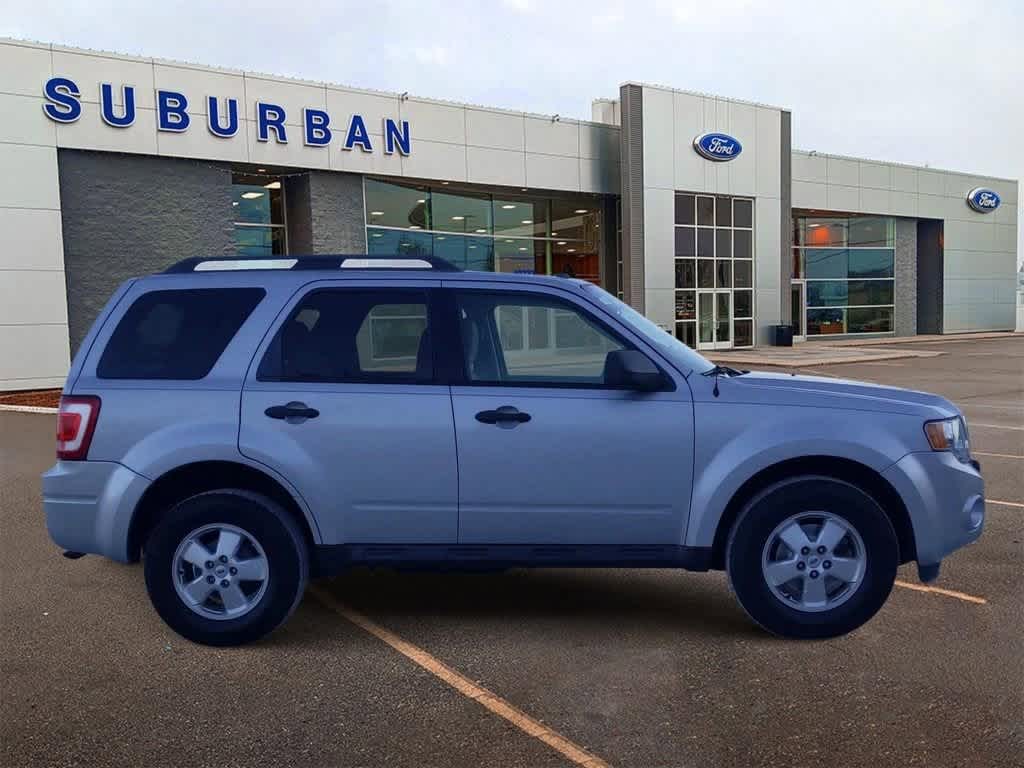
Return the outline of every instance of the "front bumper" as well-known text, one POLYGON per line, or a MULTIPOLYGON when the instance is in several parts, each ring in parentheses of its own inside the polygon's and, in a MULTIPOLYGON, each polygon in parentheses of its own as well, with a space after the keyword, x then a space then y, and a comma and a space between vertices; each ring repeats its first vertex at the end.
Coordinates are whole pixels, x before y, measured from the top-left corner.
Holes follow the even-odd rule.
POLYGON ((945 556, 974 541, 981 535, 985 517, 984 482, 976 465, 962 463, 948 452, 922 452, 908 454, 882 474, 898 492, 906 505, 913 529, 918 566, 937 566, 945 556))
POLYGON ((88 461, 59 461, 42 476, 42 490, 47 529, 51 538, 59 547, 76 552, 100 554, 122 562, 129 561, 128 532, 134 510, 149 484, 149 480, 116 462, 88 461))

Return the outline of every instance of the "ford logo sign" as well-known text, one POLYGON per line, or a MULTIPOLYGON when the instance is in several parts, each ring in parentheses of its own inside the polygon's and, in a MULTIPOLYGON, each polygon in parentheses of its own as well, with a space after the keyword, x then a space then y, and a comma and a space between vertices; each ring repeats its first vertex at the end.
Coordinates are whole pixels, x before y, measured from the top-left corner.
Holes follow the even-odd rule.
POLYGON ((993 190, 979 187, 972 190, 968 193, 967 200, 968 205, 976 211, 983 213, 989 213, 997 209, 1001 202, 1000 196, 993 190))
POLYGON ((742 144, 735 138, 723 133, 706 133, 698 136, 694 139, 693 144, 695 151, 707 159, 714 161, 727 161, 735 159, 742 151, 742 144))

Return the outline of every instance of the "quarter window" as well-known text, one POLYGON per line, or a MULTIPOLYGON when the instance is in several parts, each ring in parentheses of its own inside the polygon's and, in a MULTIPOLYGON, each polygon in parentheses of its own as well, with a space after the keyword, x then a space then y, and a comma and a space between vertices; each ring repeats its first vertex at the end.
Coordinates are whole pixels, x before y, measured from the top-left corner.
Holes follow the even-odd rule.
POLYGON ((603 386, 605 361, 609 351, 625 349, 627 345, 609 330, 574 305, 549 296, 515 293, 504 294, 469 291, 457 293, 457 307, 467 380, 474 383, 545 386, 603 386))
POLYGON ((260 365, 258 379, 265 381, 378 383, 430 383, 434 377, 427 293, 421 290, 374 291, 345 289, 322 289, 313 291, 301 300, 274 338, 260 365))

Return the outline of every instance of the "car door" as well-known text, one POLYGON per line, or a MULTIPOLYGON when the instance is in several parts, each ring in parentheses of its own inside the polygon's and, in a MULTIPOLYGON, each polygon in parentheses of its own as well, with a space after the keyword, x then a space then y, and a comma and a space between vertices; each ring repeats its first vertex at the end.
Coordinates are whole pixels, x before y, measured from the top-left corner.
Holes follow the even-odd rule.
POLYGON ((275 469, 296 487, 312 509, 325 543, 455 543, 457 539, 457 468, 449 388, 435 382, 432 295, 440 282, 408 279, 371 283, 352 280, 313 283, 295 297, 257 353, 242 392, 239 446, 242 453, 275 469))
POLYGON ((617 545, 628 544, 680 545, 691 494, 693 455, 693 418, 691 397, 685 380, 662 362, 644 343, 573 292, 542 288, 511 288, 509 283, 452 283, 452 301, 463 352, 461 380, 452 387, 460 482, 459 542, 466 543, 617 545), (624 348, 641 350, 672 378, 671 390, 645 393, 607 387, 602 376, 607 352, 624 348))

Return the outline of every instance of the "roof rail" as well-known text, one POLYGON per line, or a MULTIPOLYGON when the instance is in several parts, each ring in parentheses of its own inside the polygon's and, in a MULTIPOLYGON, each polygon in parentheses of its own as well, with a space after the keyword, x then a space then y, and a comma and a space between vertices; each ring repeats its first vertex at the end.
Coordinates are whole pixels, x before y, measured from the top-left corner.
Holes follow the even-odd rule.
POLYGON ((372 254, 307 255, 264 257, 234 257, 226 256, 192 257, 181 260, 164 270, 164 274, 175 274, 214 271, 251 270, 318 270, 357 269, 385 269, 430 270, 446 272, 458 272, 462 270, 445 260, 431 256, 411 256, 372 254))

